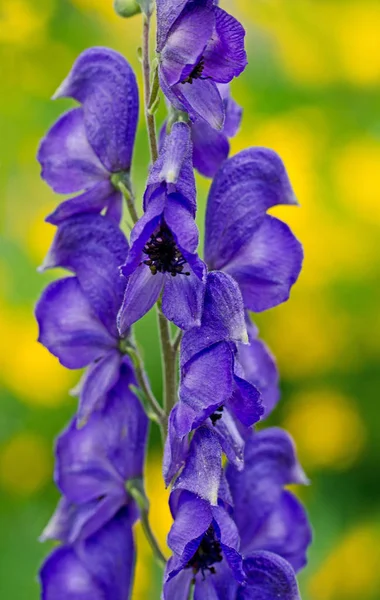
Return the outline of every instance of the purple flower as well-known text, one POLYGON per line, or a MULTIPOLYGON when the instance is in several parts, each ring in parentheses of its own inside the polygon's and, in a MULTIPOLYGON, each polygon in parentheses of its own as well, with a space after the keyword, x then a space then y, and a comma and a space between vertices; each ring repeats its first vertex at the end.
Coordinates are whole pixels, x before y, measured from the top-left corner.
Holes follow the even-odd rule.
POLYGON ((188 598, 189 587, 192 579, 195 583, 195 598, 216 598, 213 577, 222 565, 225 572, 226 581, 230 580, 244 582, 244 574, 242 568, 242 559, 239 552, 239 537, 235 524, 224 507, 218 505, 220 491, 223 487, 222 480, 224 476, 221 459, 221 448, 215 435, 209 429, 202 427, 196 431, 192 440, 185 467, 173 486, 170 498, 170 504, 174 521, 168 537, 168 544, 175 555, 169 560, 166 568, 163 599, 168 600, 174 599, 179 600, 188 598))
MULTIPOLYGON (((181 439, 194 429, 204 423, 218 435, 223 448, 229 459, 238 464, 242 464, 244 438, 250 427, 259 420, 263 412, 259 390, 245 379, 243 370, 238 361, 238 344, 248 342, 246 325, 242 300, 238 285, 231 277, 221 272, 208 273, 201 326, 186 332, 182 341, 180 362, 181 370, 181 379, 179 393, 179 402, 169 423, 169 438, 173 436, 181 439)), ((172 450, 168 449, 165 469, 171 472, 169 457, 174 452, 174 445, 172 450)), ((174 440, 170 439, 168 443, 178 444, 174 440)))
POLYGON ((271 428, 252 435, 245 445, 245 462, 244 470, 239 472, 231 465, 227 466, 226 475, 233 501, 233 517, 238 529, 241 541, 241 551, 244 557, 244 567, 247 577, 246 588, 238 590, 234 598, 248 600, 258 597, 269 600, 279 597, 289 600, 299 600, 294 574, 307 563, 306 552, 311 540, 312 534, 306 513, 300 502, 291 492, 284 490, 284 486, 291 484, 304 484, 308 481, 297 459, 293 442, 286 432, 277 428, 271 428))
POLYGON ((152 307, 162 293, 162 311, 167 318, 184 330, 199 324, 203 301, 204 289, 205 266, 196 253, 198 242, 198 231, 194 220, 196 211, 196 195, 191 156, 190 128, 185 123, 176 123, 167 137, 158 159, 151 169, 147 187, 144 197, 144 215, 137 223, 131 233, 131 248, 122 272, 128 279, 124 300, 119 316, 119 329, 123 333, 152 307))
POLYGON ((214 4, 213 0, 178 0, 175 4, 170 0, 157 0, 157 50, 159 54, 159 72, 161 88, 168 99, 175 108, 188 113, 192 121, 202 119, 215 129, 222 129, 225 117, 225 109, 222 97, 217 87, 217 83, 228 83, 243 71, 247 63, 244 42, 245 30, 236 19, 214 4))
POLYGON ((302 247, 287 225, 276 218, 266 214, 268 209, 279 204, 295 205, 297 202, 284 166, 280 158, 274 151, 263 148, 251 148, 241 152, 223 163, 212 184, 209 195, 206 216, 205 245, 205 260, 210 270, 218 269, 230 274, 238 283, 243 297, 245 308, 257 312, 271 308, 288 299, 291 287, 297 279, 301 269, 303 257, 302 247))
POLYGON ((42 589, 42 600, 104 600, 105 598, 115 600, 128 600, 131 590, 135 561, 135 552, 132 531, 132 521, 129 510, 126 506, 100 529, 88 538, 73 545, 65 545, 55 549, 43 564, 40 574, 42 589))
POLYGON ((78 213, 91 212, 100 213, 104 208, 109 217, 119 222, 122 214, 122 196, 117 186, 119 180, 128 186, 130 169, 138 116, 138 90, 135 76, 130 66, 123 56, 113 50, 105 48, 92 48, 83 52, 74 63, 72 70, 56 92, 53 98, 70 97, 81 103, 81 107, 68 110, 53 126, 42 141, 38 153, 38 159, 42 168, 42 176, 55 191, 62 194, 80 193, 75 197, 65 201, 46 219, 49 223, 58 224, 67 218, 78 213))
POLYGON ((94 409, 102 406, 107 393, 111 389, 118 379, 122 363, 131 370, 129 359, 124 354, 128 331, 123 339, 119 335, 116 323, 117 314, 122 302, 126 282, 119 272, 119 267, 128 252, 128 244, 123 233, 113 222, 100 215, 86 214, 73 217, 67 220, 58 227, 52 246, 41 269, 63 267, 76 274, 75 276, 57 280, 47 286, 36 307, 36 316, 39 326, 39 341, 69 369, 79 369, 89 365, 81 385, 78 417, 79 421, 85 421, 94 409))
POLYGON ((42 534, 42 539, 57 539, 70 545, 91 536, 113 518, 123 506, 129 506, 129 514, 132 521, 138 516, 134 500, 127 494, 126 481, 142 479, 147 437, 148 420, 137 397, 130 391, 129 386, 134 382, 126 368, 123 368, 117 384, 108 392, 106 404, 101 410, 93 412, 85 426, 78 429, 75 418, 57 440, 56 451, 55 481, 63 496, 57 507, 56 512, 42 534))

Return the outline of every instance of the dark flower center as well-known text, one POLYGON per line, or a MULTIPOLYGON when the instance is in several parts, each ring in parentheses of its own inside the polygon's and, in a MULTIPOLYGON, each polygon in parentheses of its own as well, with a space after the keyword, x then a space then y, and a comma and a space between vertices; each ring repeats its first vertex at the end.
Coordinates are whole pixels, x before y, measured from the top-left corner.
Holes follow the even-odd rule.
POLYGON ((218 420, 219 420, 222 418, 223 406, 218 407, 216 410, 212 415, 211 413, 210 419, 212 422, 213 426, 215 426, 218 420))
POLYGON ((191 273, 182 271, 186 262, 177 246, 172 234, 164 223, 157 233, 153 234, 143 249, 143 253, 147 255, 148 259, 144 260, 143 263, 148 266, 152 274, 163 273, 170 273, 173 277, 177 275, 184 275, 189 276, 191 273))
POLYGON ((181 84, 188 83, 192 84, 193 80, 196 79, 200 78, 203 72, 204 68, 204 58, 202 57, 198 63, 193 69, 189 75, 183 80, 182 79, 181 84))
POLYGON ((211 525, 205 533, 199 546, 196 552, 186 565, 186 568, 192 568, 194 577, 200 570, 204 580, 205 574, 208 570, 211 574, 215 574, 216 571, 213 565, 222 561, 223 559, 220 542, 216 539, 214 527, 211 525))

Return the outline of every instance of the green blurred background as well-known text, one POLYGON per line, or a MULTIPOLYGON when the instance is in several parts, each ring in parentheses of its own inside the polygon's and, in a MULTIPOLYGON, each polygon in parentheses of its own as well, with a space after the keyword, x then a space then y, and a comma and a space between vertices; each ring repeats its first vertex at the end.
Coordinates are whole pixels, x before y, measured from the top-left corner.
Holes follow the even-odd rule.
MULTIPOLYGON (((257 318, 262 334, 278 358, 284 399, 270 421, 288 428, 295 437, 302 461, 313 485, 299 493, 307 505, 316 532, 310 555, 310 564, 300 577, 303 600, 378 600, 380 596, 380 484, 378 467, 380 455, 378 392, 380 388, 380 252, 380 2, 367 0, 225 0, 224 7, 242 20, 247 30, 248 68, 233 86, 234 97, 245 107, 243 127, 231 146, 234 153, 249 145, 266 145, 278 151, 284 159, 302 207, 274 210, 291 225, 304 244, 306 258, 303 272, 289 302, 257 318)), ((35 341, 37 333, 32 307, 49 277, 35 273, 51 242, 54 229, 42 221, 59 200, 40 179, 35 156, 39 139, 70 102, 49 100, 79 52, 91 45, 108 45, 123 52, 137 70, 141 17, 125 21, 114 17, 111 0, 1 0, 0 7, 0 410, 0 597, 12 600, 36 600, 39 596, 36 575, 39 563, 49 549, 36 541, 59 496, 52 483, 52 440, 75 410, 75 400, 67 394, 79 378, 77 373, 69 373, 35 341)), ((170 524, 166 493, 161 482, 159 446, 152 445, 147 468, 153 526, 163 545, 170 524)), ((133 600, 159 599, 160 574, 152 562, 140 529, 136 530, 139 554, 133 600)), ((160 394, 160 368, 153 314, 137 326, 154 389, 160 394)), ((133 178, 141 198, 148 161, 144 124, 140 119, 133 178)), ((199 179, 199 224, 202 228, 208 181, 199 179)))

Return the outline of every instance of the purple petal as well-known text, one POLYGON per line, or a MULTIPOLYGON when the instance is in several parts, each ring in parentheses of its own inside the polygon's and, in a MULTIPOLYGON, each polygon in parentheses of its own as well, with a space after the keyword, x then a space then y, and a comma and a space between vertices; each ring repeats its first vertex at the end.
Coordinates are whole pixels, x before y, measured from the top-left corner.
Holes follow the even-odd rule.
MULTIPOLYGON (((215 589, 214 584, 214 578, 212 573, 207 576, 207 574, 203 580, 202 576, 197 578, 194 590, 194 600, 220 600, 222 597, 218 595, 215 589)), ((216 567, 219 568, 219 565, 216 567)))
POLYGON ((56 356, 65 367, 72 369, 76 369, 84 367, 108 353, 115 346, 116 342, 96 316, 76 277, 70 277, 53 282, 48 285, 37 304, 35 312, 39 327, 39 336, 38 341, 44 345, 50 352, 56 356))
POLYGON ((162 301, 162 310, 167 319, 175 323, 180 329, 187 330, 200 325, 205 289, 205 284, 199 280, 193 272, 189 270, 190 276, 180 274, 174 277, 167 275, 165 279, 162 301))
MULTIPOLYGON (((189 590, 192 577, 192 573, 190 569, 182 570, 169 580, 167 580, 167 575, 164 576, 164 581, 162 600, 188 600, 189 594, 189 590)), ((170 558, 167 564, 166 573, 170 573, 173 569, 173 558, 170 558)))
POLYGON ((194 121, 198 119, 204 119, 213 129, 221 130, 223 127, 225 116, 224 104, 216 85, 211 79, 195 79, 190 83, 180 83, 175 85, 171 88, 174 94, 176 95, 184 110, 189 113, 190 119, 194 121))
POLYGON ((120 353, 116 350, 108 352, 103 358, 89 366, 81 382, 80 391, 80 402, 77 415, 77 420, 79 427, 86 423, 89 417, 94 410, 103 408, 107 394, 116 383, 119 377, 121 358, 120 353))
POLYGON ((40 536, 39 541, 44 542, 48 540, 57 540, 66 541, 69 537, 72 526, 73 519, 75 516, 75 509, 72 504, 65 497, 61 497, 51 518, 40 536))
POLYGON ((236 600, 272 600, 276 598, 283 600, 301 600, 294 572, 290 565, 282 558, 274 554, 267 552, 256 552, 244 561, 244 568, 248 579, 246 587, 240 587, 236 600))
POLYGON ((233 99, 229 92, 229 85, 222 85, 217 86, 224 100, 225 106, 226 114, 223 132, 229 138, 233 138, 238 132, 240 128, 242 117, 243 108, 233 99), (220 88, 227 88, 227 92, 222 89, 220 88))
POLYGON ((78 558, 73 548, 65 547, 61 547, 54 551, 47 559, 41 568, 40 577, 42 589, 42 600, 104 600, 103 590, 99 584, 91 575, 78 558))
POLYGON ((219 537, 223 553, 233 573, 235 579, 240 582, 244 582, 245 577, 242 566, 243 563, 242 558, 239 552, 240 544, 240 537, 236 525, 225 509, 219 506, 216 506, 212 508, 213 515, 220 531, 219 537))
POLYGON ((163 466, 163 475, 166 486, 170 486, 169 485, 176 474, 185 463, 189 448, 188 436, 180 437, 177 435, 174 424, 176 417, 176 413, 178 409, 178 403, 172 410, 169 416, 168 427, 168 432, 164 449, 163 466))
POLYGON ((248 329, 250 344, 246 345, 239 344, 238 351, 238 359, 243 368, 244 374, 244 378, 251 383, 260 391, 262 404, 264 411, 262 418, 266 418, 272 411, 278 402, 280 394, 278 382, 279 378, 275 360, 267 346, 260 340, 256 339, 253 327, 249 324, 248 329))
POLYGON ((199 120, 192 124, 193 158, 194 166, 203 176, 213 178, 223 161, 227 159, 229 153, 230 147, 225 131, 217 131, 211 127, 204 120, 199 120))
POLYGON ((176 427, 178 435, 183 436, 210 416, 217 408, 225 403, 231 397, 233 386, 233 356, 227 343, 219 343, 199 354, 183 368, 181 382, 179 391, 180 401, 177 412, 176 427))
POLYGON ((42 268, 62 267, 74 272, 77 276, 83 291, 98 317, 113 335, 117 337, 116 317, 122 301, 126 283, 125 279, 120 276, 119 265, 123 263, 128 253, 128 243, 123 233, 115 223, 99 215, 79 215, 63 223, 58 229, 42 268))
POLYGON ((104 48, 90 48, 82 53, 75 62, 68 76, 56 92, 54 97, 71 97, 82 103, 86 133, 88 141, 106 169, 111 172, 128 171, 130 167, 137 124, 139 104, 137 83, 132 69, 122 55, 110 49, 104 48))
POLYGON ((122 335, 127 331, 130 326, 144 316, 152 307, 156 302, 161 292, 165 279, 165 275, 161 273, 152 274, 148 266, 141 264, 131 276, 128 281, 122 305, 118 317, 118 326, 119 330, 122 335))
POLYGON ((168 36, 170 30, 177 18, 178 18, 188 2, 188 0, 177 0, 174 4, 172 0, 156 0, 157 10, 157 51, 161 52, 168 36))
POLYGON ((247 427, 249 427, 258 422, 263 414, 263 410, 260 393, 255 386, 235 375, 233 392, 231 397, 228 401, 228 406, 240 422, 247 427))
MULTIPOLYGON (((82 213, 99 213, 107 206, 113 210, 121 204, 121 194, 115 190, 110 181, 106 180, 96 184, 87 191, 80 195, 60 203, 56 209, 46 218, 46 222, 56 225, 61 225, 65 220, 82 213)), ((118 220, 111 214, 110 218, 119 224, 121 216, 118 220)))
POLYGON ((168 536, 168 545, 177 556, 181 558, 181 563, 184 567, 192 557, 196 551, 203 536, 209 527, 212 521, 212 514, 208 502, 186 492, 181 494, 181 498, 175 518, 174 522, 168 536))
POLYGON ((221 462, 222 456, 221 448, 216 436, 207 427, 200 427, 195 433, 191 441, 190 447, 183 470, 174 484, 172 490, 186 490, 193 493, 206 500, 211 504, 216 505, 218 501, 218 494, 222 471, 222 466, 221 462))
POLYGON ((248 338, 243 303, 238 285, 231 277, 221 272, 208 273, 207 279, 203 314, 200 328, 195 328, 186 333, 182 341, 181 354, 181 364, 183 365, 196 354, 216 343, 223 341, 239 342, 248 343, 248 338))
POLYGON ((279 156, 273 151, 265 148, 249 148, 229 159, 224 163, 214 179, 209 195, 206 216, 205 256, 207 263, 211 269, 221 268, 236 256, 242 247, 250 241, 266 212, 269 208, 278 204, 297 204, 296 199, 283 163, 279 156))
POLYGON ((275 428, 270 428, 254 434, 246 441, 245 452, 245 466, 243 471, 238 472, 234 467, 228 466, 226 473, 234 502, 234 518, 238 527, 241 537, 243 549, 253 543, 257 532, 263 521, 277 506, 283 491, 284 486, 293 483, 306 483, 307 481, 296 457, 294 445, 290 437, 285 431, 275 428))
POLYGON ((108 179, 109 174, 100 161, 87 140, 84 122, 84 116, 81 108, 75 108, 64 114, 52 127, 42 141, 39 148, 37 158, 41 165, 41 176, 57 193, 69 194, 93 187, 97 184, 108 179))
POLYGON ((247 64, 247 58, 244 46, 245 31, 241 24, 233 17, 223 10, 218 7, 214 7, 215 21, 215 30, 204 54, 204 70, 202 75, 212 78, 215 82, 227 83, 240 74, 245 68, 247 64))
POLYGON ((245 307, 252 311, 259 312, 276 306, 289 298, 291 288, 297 280, 301 270, 303 258, 302 246, 292 233, 287 225, 274 217, 266 216, 257 229, 252 233, 252 237, 249 243, 239 250, 238 254, 224 268, 239 284, 243 297, 245 307))
POLYGON ((212 35, 215 25, 215 17, 213 9, 210 7, 193 4, 186 8, 171 28, 166 40, 160 56, 160 67, 169 86, 171 86, 185 80, 191 73, 201 59, 207 44, 212 35))
POLYGON ((207 426, 218 436, 219 442, 227 458, 237 469, 241 470, 244 465, 244 451, 245 441, 240 432, 234 419, 228 409, 225 406, 223 410, 220 414, 220 418, 213 423, 209 419, 207 422, 207 426))
POLYGON ((148 180, 148 184, 144 197, 144 210, 146 210, 157 193, 159 185, 166 194, 166 195, 175 193, 180 196, 179 200, 194 218, 196 211, 196 192, 192 161, 192 148, 190 127, 186 123, 177 122, 172 127, 170 134, 165 136, 158 158, 151 168, 148 180), (164 182, 168 185, 163 186, 164 182))
POLYGON ((166 206, 164 212, 164 218, 166 223, 172 232, 178 245, 187 258, 190 255, 194 253, 198 245, 199 233, 195 222, 194 217, 186 207, 181 202, 176 194, 172 194, 168 196, 166 206))
POLYGON ((307 562, 306 551, 312 540, 312 533, 306 512, 299 500, 290 492, 284 491, 277 506, 263 523, 257 532, 251 546, 245 549, 245 553, 248 555, 255 550, 266 550, 272 552, 281 556, 288 561, 296 572, 305 566, 307 562))

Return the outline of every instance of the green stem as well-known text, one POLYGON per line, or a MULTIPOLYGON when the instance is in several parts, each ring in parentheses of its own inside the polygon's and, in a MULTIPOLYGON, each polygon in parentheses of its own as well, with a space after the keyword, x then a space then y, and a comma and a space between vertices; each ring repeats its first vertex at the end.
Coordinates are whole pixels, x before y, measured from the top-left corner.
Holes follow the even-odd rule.
POLYGON ((176 351, 173 347, 171 340, 169 323, 161 309, 161 300, 159 300, 157 304, 157 311, 160 336, 161 347, 163 359, 162 364, 163 382, 164 386, 163 395, 164 400, 163 405, 167 417, 175 404, 177 399, 176 388, 177 384, 176 377, 176 351))
POLYGON ((136 347, 127 349, 127 354, 131 357, 134 367, 137 381, 144 394, 145 398, 155 417, 155 419, 161 426, 165 421, 165 414, 155 397, 152 391, 145 372, 142 358, 136 347))
POLYGON ((143 69, 144 89, 145 116, 146 120, 148 133, 151 156, 153 163, 158 159, 158 149, 154 115, 149 110, 149 106, 151 97, 150 80, 150 65, 149 46, 150 24, 150 15, 146 16, 144 15, 143 33, 142 62, 143 69))
POLYGON ((167 561, 160 548, 151 528, 148 515, 148 511, 143 510, 140 517, 143 529, 146 537, 149 543, 156 561, 161 568, 164 569, 167 561))

